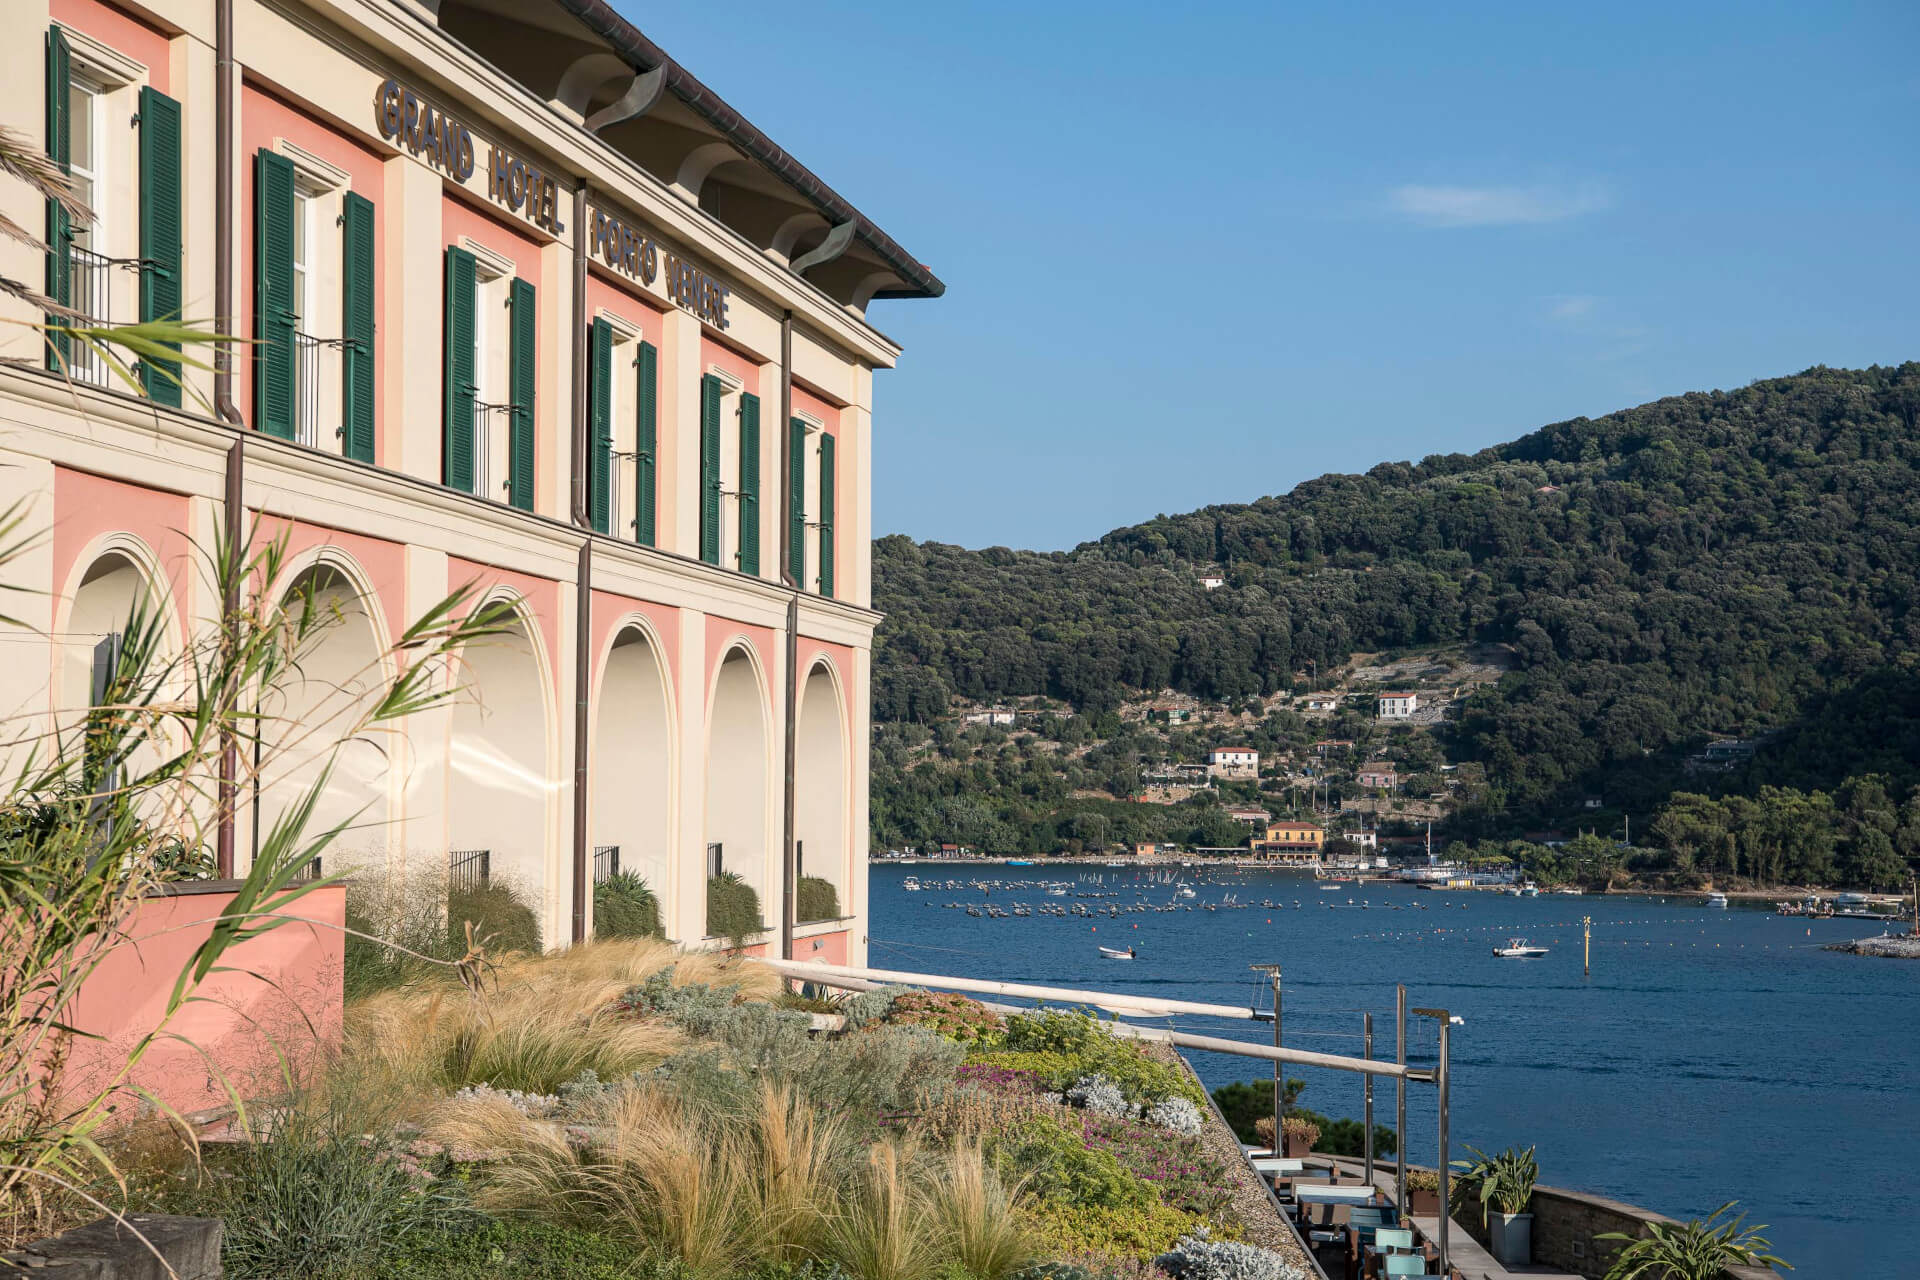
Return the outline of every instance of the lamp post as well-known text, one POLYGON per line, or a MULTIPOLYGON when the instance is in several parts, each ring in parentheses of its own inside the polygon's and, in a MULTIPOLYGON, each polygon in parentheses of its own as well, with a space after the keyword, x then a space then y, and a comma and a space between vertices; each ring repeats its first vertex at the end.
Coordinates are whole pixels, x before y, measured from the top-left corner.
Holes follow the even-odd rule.
MULTIPOLYGON (((1249 966, 1254 971, 1266 972, 1270 976, 1273 1004, 1273 1048, 1282 1048, 1282 1012, 1281 967, 1276 964, 1254 964, 1249 966)), ((1273 1136, 1272 1155, 1279 1156, 1283 1150, 1282 1129, 1283 1064, 1276 1058, 1273 1064, 1273 1097, 1272 1102, 1273 1136)))
POLYGON ((1450 1101, 1449 1056, 1451 1026, 1464 1024, 1464 1020, 1451 1015, 1444 1009, 1413 1009, 1414 1014, 1435 1019, 1439 1027, 1438 1060, 1434 1078, 1438 1094, 1438 1195, 1439 1207, 1438 1240, 1440 1275, 1447 1276, 1449 1263, 1450 1191, 1450 1154, 1449 1139, 1450 1101))
MULTIPOLYGON (((1407 1148, 1406 1133, 1406 1080, 1404 1075, 1396 1076, 1396 1149, 1395 1202, 1398 1215, 1403 1224, 1407 1216, 1406 1175, 1407 1148)), ((1407 1023, 1408 1004, 1406 986, 1400 983, 1397 987, 1396 1008, 1396 1062, 1404 1068, 1406 1063, 1407 1023)))
MULTIPOLYGON (((1365 1178, 1366 1184, 1371 1189, 1374 1184, 1373 1097, 1374 1093, 1374 1077, 1371 1073, 1363 1075, 1364 1089, 1364 1106, 1363 1111, 1365 1178)), ((1373 1014, 1366 1011, 1363 1015, 1363 1057, 1371 1060, 1373 1047, 1373 1014)))

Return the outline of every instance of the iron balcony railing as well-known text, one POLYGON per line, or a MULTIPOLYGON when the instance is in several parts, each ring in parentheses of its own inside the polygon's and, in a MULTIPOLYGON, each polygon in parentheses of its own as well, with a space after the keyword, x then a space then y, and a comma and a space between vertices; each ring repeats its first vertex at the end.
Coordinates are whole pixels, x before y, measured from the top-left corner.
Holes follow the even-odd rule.
POLYGON ((597 884, 608 880, 620 872, 620 846, 614 845, 596 846, 593 851, 594 859, 594 882, 597 884))
POLYGON ((454 891, 472 891, 485 886, 490 878, 490 849, 450 851, 449 884, 454 891))
MULTIPOLYGON (((99 327, 111 324, 111 273, 114 266, 129 265, 77 246, 69 246, 69 304, 79 315, 69 322, 77 327, 99 327)), ((90 343, 77 339, 69 342, 68 371, 76 379, 103 386, 107 383, 108 369, 101 352, 90 343)))
POLYGON ((336 404, 323 412, 322 387, 330 383, 338 388, 342 373, 340 354, 350 340, 322 338, 296 330, 294 337, 296 408, 296 440, 307 447, 346 453, 346 434, 342 406, 336 404))
POLYGON ((511 403, 493 404, 475 400, 473 455, 473 494, 495 501, 504 502, 507 498, 507 475, 494 476, 493 456, 496 433, 505 430, 513 409, 511 403))

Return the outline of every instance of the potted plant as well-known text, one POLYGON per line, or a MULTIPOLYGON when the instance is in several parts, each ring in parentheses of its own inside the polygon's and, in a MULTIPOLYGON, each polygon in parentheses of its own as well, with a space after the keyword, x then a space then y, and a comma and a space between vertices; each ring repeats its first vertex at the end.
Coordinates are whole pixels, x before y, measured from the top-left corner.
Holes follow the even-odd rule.
POLYGON ((1269 1116, 1263 1116, 1256 1120, 1254 1126, 1256 1140, 1269 1153, 1276 1153, 1278 1148, 1275 1139, 1274 1120, 1269 1116))
POLYGON ((1283 1117, 1281 1128, 1284 1146, 1283 1155, 1287 1157, 1303 1157, 1311 1152, 1320 1135, 1318 1126, 1303 1118, 1295 1116, 1283 1117))
POLYGON ((1644 1238, 1615 1232, 1598 1235, 1593 1239, 1624 1245, 1606 1275, 1607 1280, 1650 1280, 1654 1277, 1670 1277, 1674 1280, 1717 1280, 1731 1266, 1767 1268, 1790 1265, 1768 1252, 1770 1242, 1760 1234, 1764 1227, 1747 1227, 1744 1214, 1726 1218, 1737 1202, 1725 1203, 1704 1221, 1696 1218, 1684 1224, 1648 1222, 1644 1238))
POLYGON ((1460 1167, 1462 1181, 1477 1185, 1485 1223, 1489 1231, 1491 1251, 1502 1264, 1527 1266, 1531 1261, 1531 1215, 1529 1208, 1538 1172, 1534 1147, 1521 1151, 1512 1147, 1493 1157, 1470 1146, 1474 1160, 1454 1162, 1460 1167))
POLYGON ((1405 1180, 1408 1198, 1407 1212, 1409 1216, 1436 1217, 1439 1211, 1439 1174, 1434 1170, 1409 1169, 1405 1180))

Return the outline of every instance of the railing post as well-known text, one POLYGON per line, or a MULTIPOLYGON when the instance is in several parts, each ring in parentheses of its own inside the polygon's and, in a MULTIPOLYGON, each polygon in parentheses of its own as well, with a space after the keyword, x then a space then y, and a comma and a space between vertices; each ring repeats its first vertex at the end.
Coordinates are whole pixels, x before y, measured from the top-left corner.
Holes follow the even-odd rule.
MULTIPOLYGON (((1363 1078, 1364 1098, 1363 1110, 1365 1178, 1367 1186, 1373 1187, 1374 1171, 1373 1108, 1374 1080, 1372 1074, 1364 1074, 1363 1078)), ((1373 1014, 1366 1011, 1363 1015, 1363 1057, 1371 1061, 1373 1045, 1373 1014)))
MULTIPOLYGON (((1407 1217, 1406 1166, 1408 1155, 1406 1135, 1406 1082, 1404 1076, 1396 1077, 1396 1144, 1395 1201, 1398 1215, 1404 1226, 1407 1217)), ((1397 986, 1396 1031, 1396 1062, 1404 1068, 1406 1063, 1407 1032, 1407 991, 1403 983, 1397 986)))

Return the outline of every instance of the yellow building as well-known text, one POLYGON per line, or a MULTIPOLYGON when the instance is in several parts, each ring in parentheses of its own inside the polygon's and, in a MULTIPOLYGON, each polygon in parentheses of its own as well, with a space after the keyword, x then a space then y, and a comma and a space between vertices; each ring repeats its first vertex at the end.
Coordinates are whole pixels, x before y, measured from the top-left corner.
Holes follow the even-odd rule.
POLYGON ((1307 864, 1317 860, 1325 838, 1324 829, 1318 824, 1296 820, 1284 820, 1268 824, 1264 839, 1254 841, 1253 850, 1257 855, 1286 862, 1307 864))

